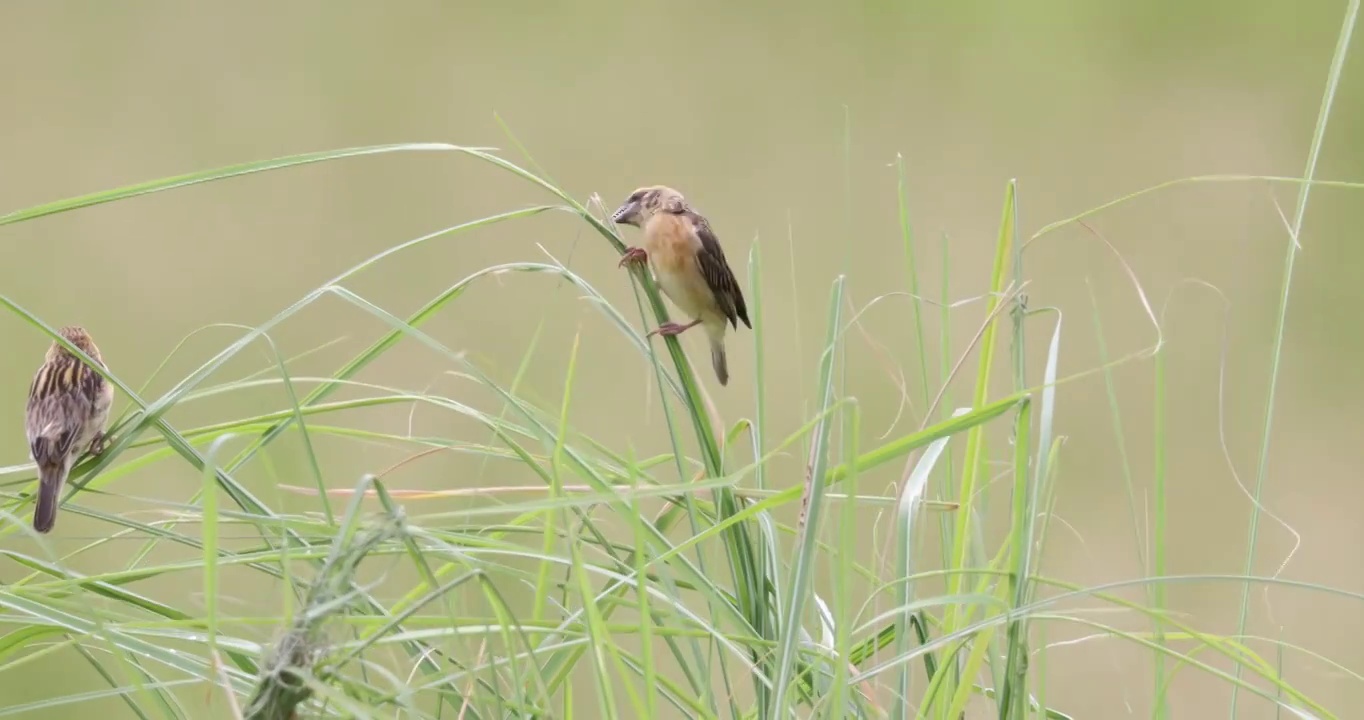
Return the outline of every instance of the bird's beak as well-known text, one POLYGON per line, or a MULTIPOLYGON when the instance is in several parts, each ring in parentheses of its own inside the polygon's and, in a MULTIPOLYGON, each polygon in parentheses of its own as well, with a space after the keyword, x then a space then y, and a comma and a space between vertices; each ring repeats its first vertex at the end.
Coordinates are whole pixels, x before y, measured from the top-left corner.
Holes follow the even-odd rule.
POLYGON ((627 202, 617 209, 611 217, 612 223, 635 225, 638 223, 639 215, 639 208, 638 203, 632 202, 627 202))

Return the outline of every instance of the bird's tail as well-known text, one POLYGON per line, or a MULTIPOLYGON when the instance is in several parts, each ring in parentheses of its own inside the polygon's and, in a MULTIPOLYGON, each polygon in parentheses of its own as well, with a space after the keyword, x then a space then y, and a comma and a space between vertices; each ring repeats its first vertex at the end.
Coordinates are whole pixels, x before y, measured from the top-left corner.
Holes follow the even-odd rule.
POLYGON ((64 464, 39 466, 40 482, 37 501, 33 518, 33 528, 40 533, 47 533, 54 527, 60 496, 60 492, 65 482, 68 471, 64 464))
POLYGON ((712 336, 710 339, 710 347, 712 364, 718 380, 722 386, 726 386, 729 378, 727 364, 727 360, 723 337, 716 337, 712 336))

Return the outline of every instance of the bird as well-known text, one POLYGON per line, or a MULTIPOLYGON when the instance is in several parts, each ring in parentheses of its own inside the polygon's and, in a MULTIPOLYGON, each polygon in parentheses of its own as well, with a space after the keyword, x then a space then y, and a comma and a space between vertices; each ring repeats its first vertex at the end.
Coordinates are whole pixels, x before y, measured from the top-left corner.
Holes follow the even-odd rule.
MULTIPOLYGON (((55 524, 60 492, 69 473, 78 458, 88 450, 93 456, 102 453, 105 446, 105 430, 113 400, 114 388, 109 381, 54 340, 31 383, 26 408, 26 430, 31 459, 37 464, 40 482, 33 520, 33 528, 40 533, 48 533, 55 524)), ((105 368, 100 351, 87 331, 79 326, 66 326, 57 331, 62 337, 105 368)))
POLYGON ((665 323, 647 335, 675 336, 699 324, 705 328, 709 342, 713 369, 721 385, 727 385, 729 377, 724 341, 728 323, 737 331, 739 319, 751 329, 744 297, 718 239, 706 218, 691 208, 683 194, 667 186, 656 185, 637 188, 611 216, 612 223, 635 226, 643 232, 642 247, 629 247, 618 265, 647 262, 651 266, 655 283, 693 321, 687 324, 665 323))

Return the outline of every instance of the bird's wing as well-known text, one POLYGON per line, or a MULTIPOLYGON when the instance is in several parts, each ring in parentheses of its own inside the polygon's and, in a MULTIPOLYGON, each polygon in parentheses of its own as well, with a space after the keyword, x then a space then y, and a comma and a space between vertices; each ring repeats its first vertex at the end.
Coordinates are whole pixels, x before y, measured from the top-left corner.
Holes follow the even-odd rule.
POLYGON ((718 239, 704 217, 694 212, 686 212, 687 217, 702 246, 697 258, 701 273, 721 310, 736 329, 741 318, 748 327, 752 327, 748 317, 744 297, 735 277, 728 264, 718 239))

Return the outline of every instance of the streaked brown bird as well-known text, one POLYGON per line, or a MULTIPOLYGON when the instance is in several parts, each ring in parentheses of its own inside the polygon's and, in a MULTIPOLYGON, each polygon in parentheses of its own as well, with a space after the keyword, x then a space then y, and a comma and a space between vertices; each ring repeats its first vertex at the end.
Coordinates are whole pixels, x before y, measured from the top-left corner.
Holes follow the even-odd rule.
MULTIPOLYGON (((62 487, 77 459, 88 450, 94 456, 104 450, 105 430, 115 391, 112 384, 54 340, 31 384, 26 409, 26 430, 32 459, 38 467, 40 483, 33 521, 34 529, 42 533, 49 532, 54 526, 62 487)), ((60 335, 103 367, 104 363, 99 350, 88 333, 78 325, 59 329, 60 335)))
POLYGON ((612 216, 612 222, 636 226, 643 231, 643 247, 632 247, 623 255, 620 265, 630 262, 649 262, 657 286, 693 321, 684 325, 667 322, 648 334, 676 335, 699 324, 705 328, 709 340, 713 367, 720 384, 726 386, 729 378, 724 341, 727 322, 737 329, 740 318, 751 329, 743 295, 716 236, 705 217, 693 211, 680 191, 657 184, 635 190, 612 216))

